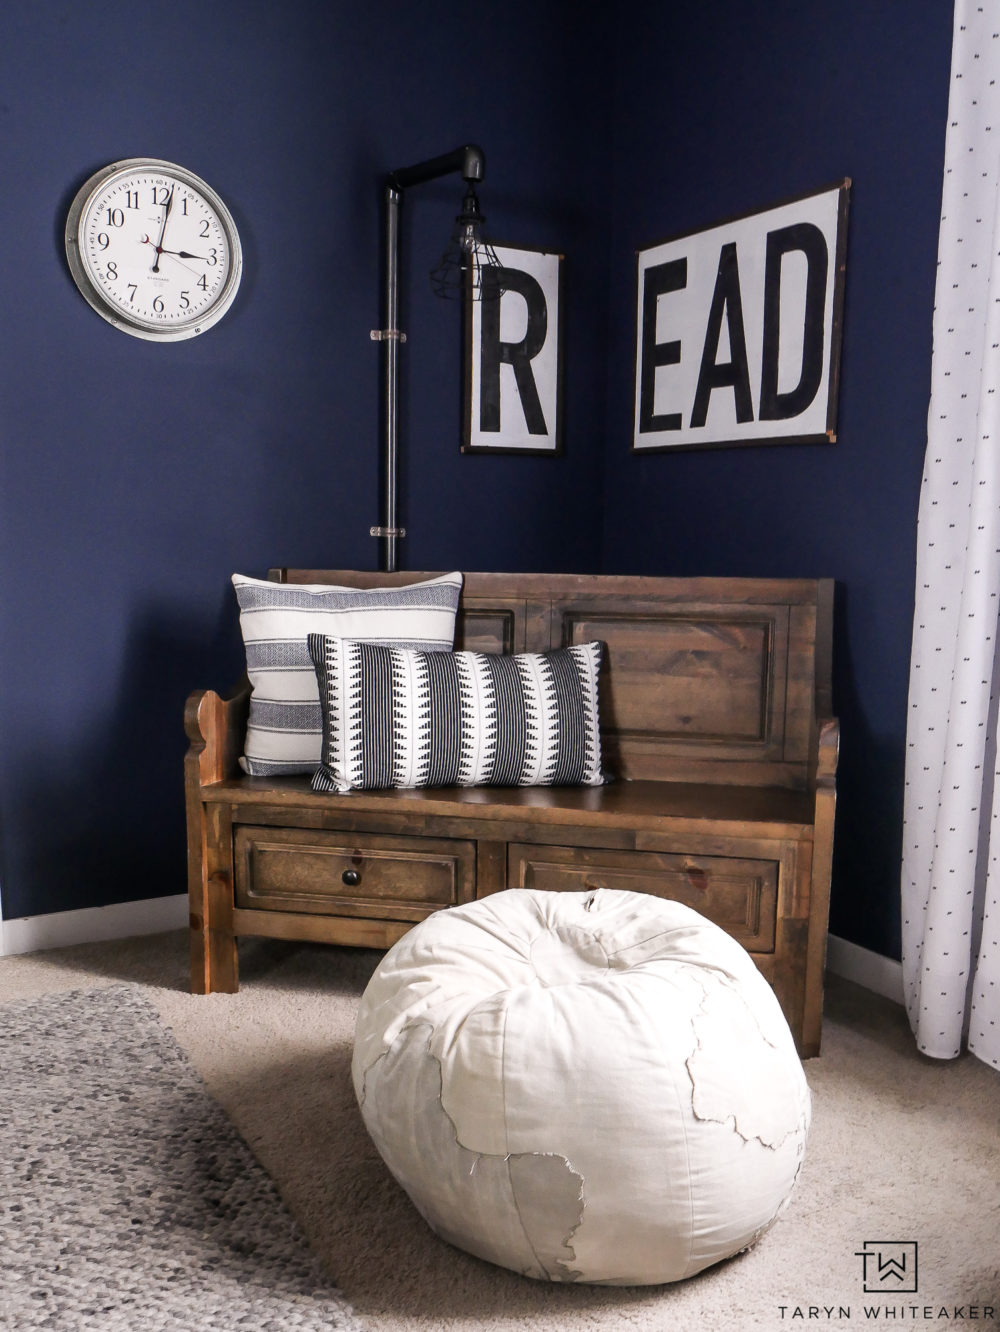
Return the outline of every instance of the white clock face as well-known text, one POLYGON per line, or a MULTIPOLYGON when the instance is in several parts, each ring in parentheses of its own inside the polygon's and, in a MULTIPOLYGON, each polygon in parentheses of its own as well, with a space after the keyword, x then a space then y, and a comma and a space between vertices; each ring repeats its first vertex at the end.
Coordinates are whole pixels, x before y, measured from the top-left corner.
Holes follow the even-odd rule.
POLYGON ((149 159, 135 159, 106 168, 86 183, 74 202, 67 224, 67 255, 73 275, 88 301, 104 318, 130 334, 152 340, 192 337, 215 323, 232 303, 241 275, 241 251, 236 227, 220 199, 197 176, 173 165, 149 159))

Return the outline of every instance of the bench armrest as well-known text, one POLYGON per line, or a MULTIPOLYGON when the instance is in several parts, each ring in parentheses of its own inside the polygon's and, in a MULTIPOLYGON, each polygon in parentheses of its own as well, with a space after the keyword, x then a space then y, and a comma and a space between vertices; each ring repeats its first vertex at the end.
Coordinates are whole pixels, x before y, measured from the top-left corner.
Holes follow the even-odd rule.
POLYGON ((245 678, 231 695, 225 698, 211 690, 196 691, 189 696, 185 709, 185 729, 190 742, 185 762, 187 777, 199 787, 225 780, 239 774, 238 759, 243 749, 250 694, 249 681, 245 678))
POLYGON ((815 782, 817 787, 828 787, 834 785, 838 763, 840 736, 839 720, 835 718, 821 718, 818 723, 817 748, 815 770, 815 782))

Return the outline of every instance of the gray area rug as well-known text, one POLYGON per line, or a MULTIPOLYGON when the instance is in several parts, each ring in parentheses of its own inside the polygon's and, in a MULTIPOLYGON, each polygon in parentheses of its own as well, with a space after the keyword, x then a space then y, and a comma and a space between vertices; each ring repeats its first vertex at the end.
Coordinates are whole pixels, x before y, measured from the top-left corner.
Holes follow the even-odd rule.
POLYGON ((119 1332, 307 1332, 362 1328, 314 1258, 269 1178, 210 1095, 154 1008, 133 986, 116 986, 0 1005, 0 1327, 11 1332, 119 1332))

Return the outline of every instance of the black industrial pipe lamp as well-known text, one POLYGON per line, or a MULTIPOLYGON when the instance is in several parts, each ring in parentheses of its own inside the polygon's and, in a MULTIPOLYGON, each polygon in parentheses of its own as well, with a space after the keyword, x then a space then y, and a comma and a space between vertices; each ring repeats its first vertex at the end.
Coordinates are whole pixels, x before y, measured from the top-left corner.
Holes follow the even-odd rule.
POLYGON ((474 187, 485 175, 485 158, 481 147, 468 144, 449 153, 388 173, 385 188, 385 328, 371 331, 371 338, 384 344, 383 522, 369 531, 381 540, 381 568, 391 573, 398 568, 397 543, 406 533, 397 523, 398 409, 397 353, 399 344, 407 339, 398 327, 399 255, 399 220, 403 191, 407 188, 459 171, 466 183, 466 194, 444 255, 431 272, 431 285, 437 296, 467 300, 497 300, 503 291, 502 267, 484 232, 485 223, 474 187))

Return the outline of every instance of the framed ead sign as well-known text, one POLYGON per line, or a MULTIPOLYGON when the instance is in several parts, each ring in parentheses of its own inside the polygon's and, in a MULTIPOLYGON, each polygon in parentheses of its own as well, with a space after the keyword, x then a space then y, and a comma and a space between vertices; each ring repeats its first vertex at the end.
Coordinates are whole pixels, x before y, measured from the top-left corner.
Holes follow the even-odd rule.
POLYGON ((503 269, 503 289, 499 299, 465 302, 465 373, 462 452, 560 453, 562 448, 562 255, 541 250, 495 245, 495 251, 503 269))
POLYGON ((633 451, 710 446, 831 441, 835 438, 850 179, 837 186, 652 246, 638 252, 636 346, 633 451))

